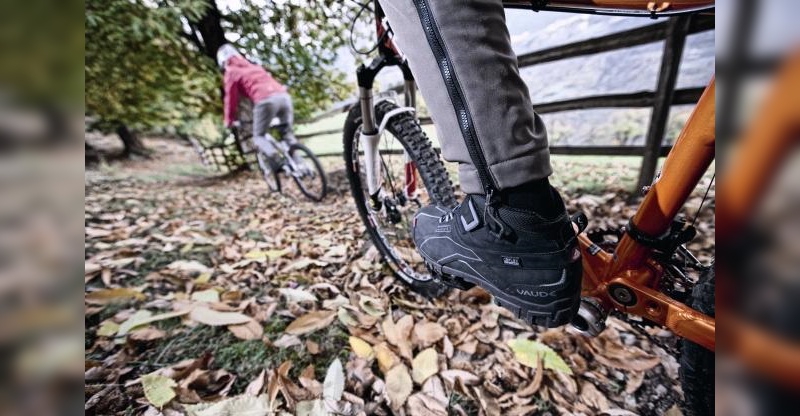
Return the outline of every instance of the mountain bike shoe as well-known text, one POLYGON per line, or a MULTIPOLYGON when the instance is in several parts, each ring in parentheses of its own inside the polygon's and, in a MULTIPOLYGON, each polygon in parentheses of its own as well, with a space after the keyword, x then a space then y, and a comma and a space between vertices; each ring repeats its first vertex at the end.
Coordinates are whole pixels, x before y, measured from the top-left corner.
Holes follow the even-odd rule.
POLYGON ((569 323, 579 308, 582 268, 576 233, 571 223, 575 221, 580 229, 585 228, 586 217, 580 214, 571 221, 565 210, 557 218, 548 220, 534 213, 486 203, 486 198, 469 194, 463 202, 451 210, 432 205, 426 206, 415 216, 413 224, 413 239, 428 268, 446 284, 458 288, 465 288, 475 284, 490 292, 498 304, 508 309, 531 325, 554 327, 569 323))

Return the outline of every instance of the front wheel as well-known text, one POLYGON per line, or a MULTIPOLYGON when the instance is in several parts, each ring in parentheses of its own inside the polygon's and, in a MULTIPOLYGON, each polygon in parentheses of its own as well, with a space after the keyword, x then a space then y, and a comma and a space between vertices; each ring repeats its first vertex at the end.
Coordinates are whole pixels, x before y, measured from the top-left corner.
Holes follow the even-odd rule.
POLYGON ((257 151, 257 159, 261 173, 270 191, 280 193, 281 191, 281 184, 279 176, 277 171, 273 170, 268 156, 264 153, 260 151, 257 151))
POLYGON ((310 199, 317 202, 321 201, 327 195, 327 179, 321 164, 317 157, 305 145, 297 143, 289 147, 288 152, 292 160, 293 166, 290 174, 301 191, 306 196, 310 199))
MULTIPOLYGON (((395 275, 413 290, 427 297, 438 297, 446 291, 446 287, 432 276, 425 267, 422 259, 416 251, 410 232, 414 216, 421 207, 433 203, 449 208, 456 204, 453 187, 442 162, 414 116, 409 113, 400 113, 391 118, 380 138, 378 149, 380 164, 381 187, 377 195, 370 195, 367 186, 364 155, 360 140, 362 121, 360 107, 356 105, 350 111, 346 120, 343 139, 346 171, 358 212, 372 241, 395 275), (423 186, 417 185, 419 177, 423 186)), ((399 108, 394 103, 384 101, 376 104, 375 111, 379 123, 388 112, 399 108)))

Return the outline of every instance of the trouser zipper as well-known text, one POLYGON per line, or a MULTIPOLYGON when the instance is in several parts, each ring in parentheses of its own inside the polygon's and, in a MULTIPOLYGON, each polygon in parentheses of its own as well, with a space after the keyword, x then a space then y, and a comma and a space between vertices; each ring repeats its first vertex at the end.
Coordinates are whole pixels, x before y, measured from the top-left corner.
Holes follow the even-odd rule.
POLYGON ((446 51, 442 38, 432 14, 428 0, 414 0, 427 40, 436 59, 448 93, 458 118, 459 126, 470 156, 478 174, 482 186, 486 193, 486 201, 484 213, 484 221, 498 237, 504 236, 508 228, 497 215, 496 204, 496 195, 497 187, 494 182, 476 133, 472 117, 467 106, 466 100, 454 70, 452 62, 446 51))

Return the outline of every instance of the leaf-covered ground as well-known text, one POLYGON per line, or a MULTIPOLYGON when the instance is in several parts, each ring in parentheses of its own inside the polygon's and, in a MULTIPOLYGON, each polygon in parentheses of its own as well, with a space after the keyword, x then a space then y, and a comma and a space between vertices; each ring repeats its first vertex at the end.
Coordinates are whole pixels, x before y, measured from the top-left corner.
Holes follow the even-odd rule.
MULTIPOLYGON (((392 278, 367 239, 350 197, 339 159, 325 160, 333 191, 323 203, 309 203, 298 194, 270 195, 256 173, 220 180, 209 177, 187 146, 164 140, 148 140, 157 153, 155 161, 129 161, 87 170, 85 209, 86 241, 85 347, 86 351, 85 397, 87 414, 207 415, 287 413, 317 415, 332 411, 344 414, 469 415, 605 414, 614 415, 679 413, 676 406, 681 401, 677 359, 653 340, 670 348, 675 337, 658 328, 642 328, 612 316, 606 331, 592 340, 565 328, 546 330, 529 327, 494 305, 483 290, 451 291, 442 299, 428 300, 416 295, 392 278)), ((581 208, 592 220, 592 226, 615 227, 624 223, 634 210, 618 187, 635 177, 636 165, 593 160, 555 159, 556 183, 563 185, 572 210, 581 208)), ((697 225, 702 236, 690 246, 707 259, 713 252, 713 194, 697 225)), ((694 215, 704 190, 699 190, 686 211, 694 215)))

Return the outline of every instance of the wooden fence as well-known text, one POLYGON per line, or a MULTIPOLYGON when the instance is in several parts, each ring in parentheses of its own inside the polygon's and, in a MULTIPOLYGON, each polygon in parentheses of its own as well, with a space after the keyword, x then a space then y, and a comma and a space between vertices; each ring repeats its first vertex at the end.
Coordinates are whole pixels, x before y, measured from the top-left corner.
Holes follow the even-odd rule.
MULTIPOLYGON (((520 55, 518 59, 520 68, 566 59, 623 49, 664 40, 663 53, 655 91, 642 91, 627 93, 588 96, 559 101, 533 104, 533 108, 540 114, 599 108, 653 108, 645 140, 645 146, 550 146, 551 153, 575 155, 642 155, 643 159, 637 188, 650 184, 654 177, 658 158, 667 154, 671 147, 662 145, 671 106, 696 103, 705 87, 675 89, 678 71, 687 35, 714 29, 714 16, 694 15, 674 17, 659 23, 520 55)), ((339 133, 342 129, 334 129, 297 136, 303 138, 339 133)), ((431 118, 420 118, 422 125, 432 124, 431 118)))

